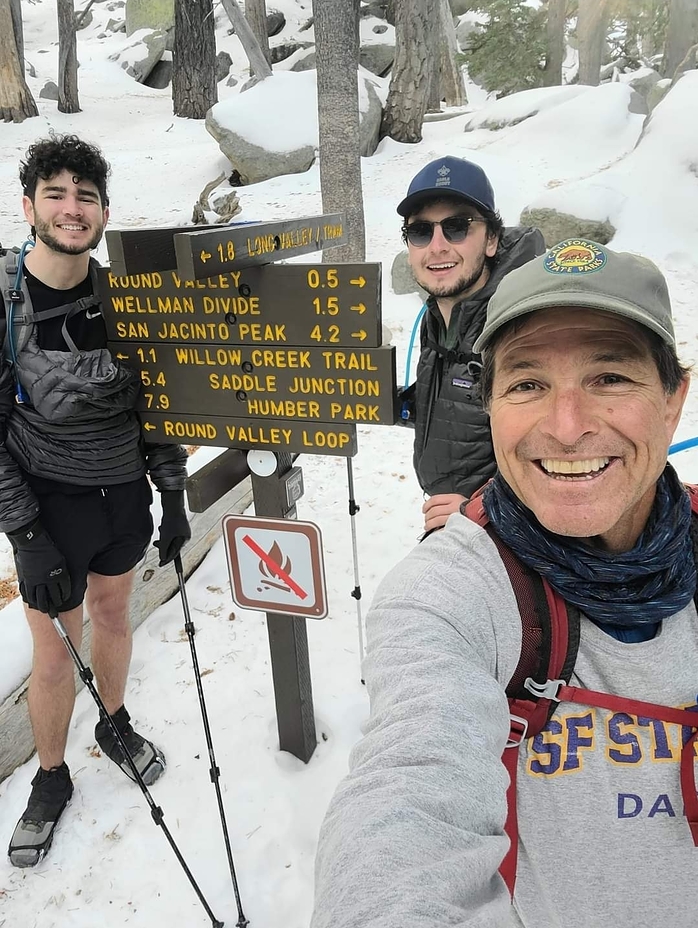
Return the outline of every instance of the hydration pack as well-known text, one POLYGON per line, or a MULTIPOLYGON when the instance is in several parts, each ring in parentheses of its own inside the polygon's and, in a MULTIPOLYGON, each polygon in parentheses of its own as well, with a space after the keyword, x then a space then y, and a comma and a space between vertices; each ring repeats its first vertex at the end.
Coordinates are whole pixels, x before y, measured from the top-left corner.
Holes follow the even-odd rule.
POLYGON ((53 308, 34 312, 28 287, 22 269, 27 243, 19 250, 8 250, 1 259, 4 269, 2 293, 6 309, 3 354, 13 368, 16 401, 20 404, 30 403, 46 419, 57 421, 72 417, 87 418, 132 407, 141 384, 136 372, 113 359, 107 348, 81 350, 76 346, 67 329, 67 321, 77 313, 95 308, 95 315, 100 315, 97 270, 99 264, 91 257, 89 264, 93 295, 53 308), (63 316, 62 335, 68 347, 68 352, 39 348, 35 323, 63 316), (17 363, 22 354, 22 364, 17 363))

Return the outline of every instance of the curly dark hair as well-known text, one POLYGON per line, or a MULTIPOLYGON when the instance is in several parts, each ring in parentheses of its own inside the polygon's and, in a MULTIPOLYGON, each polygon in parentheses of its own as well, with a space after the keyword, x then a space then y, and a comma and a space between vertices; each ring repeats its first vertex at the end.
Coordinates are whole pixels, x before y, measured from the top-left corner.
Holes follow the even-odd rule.
POLYGON ((103 156, 99 148, 81 140, 75 135, 59 135, 53 134, 48 138, 41 139, 30 146, 20 167, 19 175, 24 194, 33 202, 38 180, 49 180, 65 169, 73 173, 81 179, 91 181, 97 188, 104 208, 108 206, 107 181, 110 171, 110 166, 103 156))

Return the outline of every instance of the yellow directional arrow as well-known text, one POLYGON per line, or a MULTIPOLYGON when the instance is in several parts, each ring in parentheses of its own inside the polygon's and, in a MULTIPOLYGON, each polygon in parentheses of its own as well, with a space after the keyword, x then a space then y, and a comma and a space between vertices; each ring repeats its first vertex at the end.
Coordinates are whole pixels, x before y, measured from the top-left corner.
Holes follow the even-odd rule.
POLYGON ((128 360, 129 356, 130 355, 119 353, 116 355, 117 359, 124 360, 128 360))
POLYGON ((364 286, 366 282, 365 278, 362 276, 357 277, 359 278, 354 279, 350 279, 350 284, 356 285, 360 287, 364 286))
POLYGON ((357 304, 350 307, 351 311, 356 311, 360 314, 364 314, 366 312, 366 308, 365 304, 361 303, 357 304))
POLYGON ((156 426, 147 422, 146 421, 143 425, 144 429, 148 430, 153 430, 157 428, 156 426))
POLYGON ((207 251, 202 250, 200 254, 200 258, 203 263, 207 263, 205 262, 212 257, 211 253, 205 252, 207 251))
POLYGON ((360 330, 357 332, 350 333, 352 337, 357 338, 362 341, 367 337, 367 334, 365 330, 360 330))

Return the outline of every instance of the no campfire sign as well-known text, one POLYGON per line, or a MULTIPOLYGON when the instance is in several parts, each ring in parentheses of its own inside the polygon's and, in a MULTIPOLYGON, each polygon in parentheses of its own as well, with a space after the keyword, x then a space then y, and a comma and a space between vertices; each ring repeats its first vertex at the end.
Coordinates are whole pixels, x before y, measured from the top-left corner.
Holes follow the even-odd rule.
POLYGON ((223 518, 223 533, 225 540, 233 601, 242 608, 320 619, 328 614, 321 534, 319 528, 312 523, 292 520, 228 515, 223 518))

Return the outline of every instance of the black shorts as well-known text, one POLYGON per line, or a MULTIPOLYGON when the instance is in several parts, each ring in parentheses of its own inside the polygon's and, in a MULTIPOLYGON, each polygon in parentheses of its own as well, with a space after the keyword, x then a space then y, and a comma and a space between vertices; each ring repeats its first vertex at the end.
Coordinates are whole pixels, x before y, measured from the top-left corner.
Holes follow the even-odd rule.
POLYGON ((86 589, 88 571, 113 577, 126 573, 136 566, 147 550, 153 531, 151 512, 152 492, 147 477, 136 481, 100 488, 77 488, 73 486, 66 492, 55 491, 45 492, 33 483, 40 507, 39 519, 57 547, 66 559, 71 579, 71 595, 69 601, 61 607, 63 612, 75 608, 83 602, 86 589))

